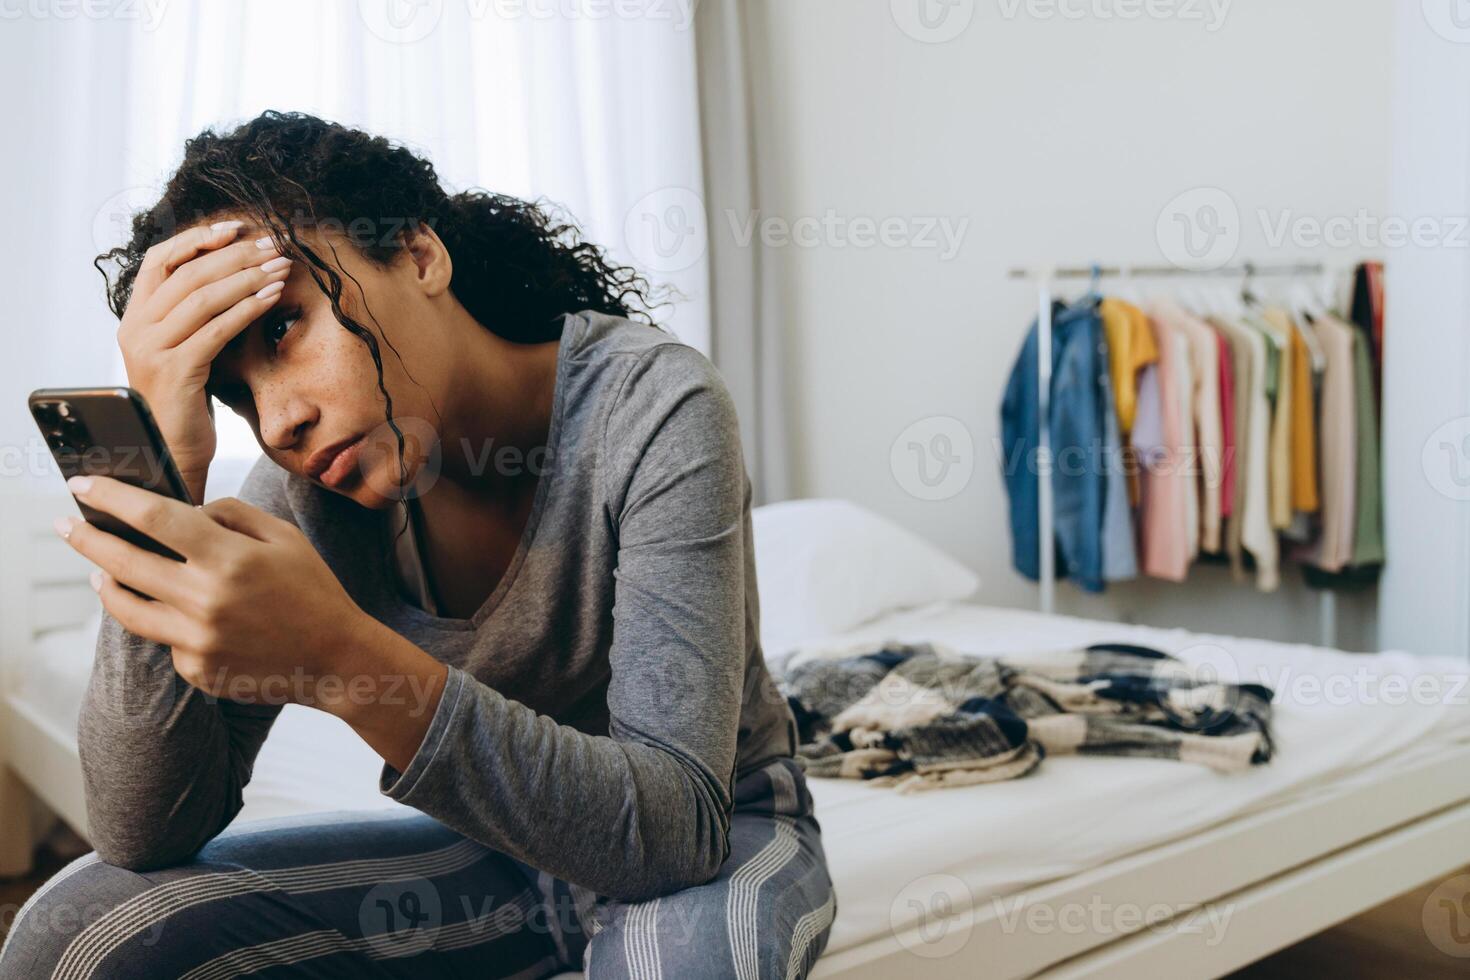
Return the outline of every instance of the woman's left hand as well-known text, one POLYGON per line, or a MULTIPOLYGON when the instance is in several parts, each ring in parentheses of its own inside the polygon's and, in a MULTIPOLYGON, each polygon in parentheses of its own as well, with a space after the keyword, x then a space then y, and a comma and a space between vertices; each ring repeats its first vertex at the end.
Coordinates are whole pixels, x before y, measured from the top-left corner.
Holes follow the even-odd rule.
POLYGON ((174 668, 188 683, 212 695, 241 701, 300 702, 327 709, 321 700, 340 696, 344 662, 353 652, 353 637, 366 617, 297 526, 236 499, 225 497, 197 507, 107 477, 73 478, 67 485, 88 505, 108 513, 186 558, 183 562, 157 555, 77 518, 58 519, 57 528, 72 547, 102 569, 91 578, 105 608, 126 630, 171 647, 174 668), (323 678, 330 678, 337 692, 319 691, 323 678), (153 598, 147 599, 123 588, 121 582, 153 598))

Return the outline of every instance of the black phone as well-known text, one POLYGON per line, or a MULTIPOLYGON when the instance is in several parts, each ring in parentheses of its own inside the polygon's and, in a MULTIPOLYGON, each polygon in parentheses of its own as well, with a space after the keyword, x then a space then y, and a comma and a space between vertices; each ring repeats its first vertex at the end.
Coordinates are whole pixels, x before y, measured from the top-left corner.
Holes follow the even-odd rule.
MULTIPOLYGON (((144 397, 129 387, 40 389, 29 394, 28 405, 65 479, 78 475, 103 475, 194 505, 144 397)), ((182 556, 111 515, 76 501, 87 522, 155 553, 182 562, 182 556)))

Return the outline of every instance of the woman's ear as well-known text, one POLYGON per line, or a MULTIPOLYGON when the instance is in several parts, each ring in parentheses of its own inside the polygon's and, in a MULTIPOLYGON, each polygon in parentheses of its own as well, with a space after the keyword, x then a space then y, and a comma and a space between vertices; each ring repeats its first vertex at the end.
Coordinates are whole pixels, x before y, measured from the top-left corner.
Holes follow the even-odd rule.
POLYGON ((448 290, 452 279, 452 260, 447 248, 430 226, 420 223, 412 228, 406 228, 402 234, 405 251, 414 266, 418 283, 427 296, 436 297, 448 290))

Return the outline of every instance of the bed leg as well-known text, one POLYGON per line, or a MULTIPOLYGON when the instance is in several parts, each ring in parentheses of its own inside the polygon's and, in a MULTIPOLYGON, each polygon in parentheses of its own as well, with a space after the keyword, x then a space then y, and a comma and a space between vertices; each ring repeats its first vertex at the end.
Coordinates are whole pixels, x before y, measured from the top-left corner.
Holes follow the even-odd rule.
POLYGON ((0 764, 0 877, 18 877, 29 873, 33 868, 34 840, 33 816, 34 810, 32 795, 29 789, 8 766, 0 764))

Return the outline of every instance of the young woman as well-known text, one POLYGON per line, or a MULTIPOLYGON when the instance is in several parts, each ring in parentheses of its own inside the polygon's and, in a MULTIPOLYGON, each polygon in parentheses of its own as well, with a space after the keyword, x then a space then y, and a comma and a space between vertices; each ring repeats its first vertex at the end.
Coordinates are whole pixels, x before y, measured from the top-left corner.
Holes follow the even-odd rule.
POLYGON ((147 398, 196 501, 202 499, 215 446, 211 394, 250 421, 264 454, 236 498, 195 507, 98 477, 71 489, 186 557, 180 565, 78 521, 58 521, 58 532, 91 561, 105 614, 79 734, 94 852, 58 873, 19 914, 0 962, 0 978, 535 977, 583 967, 591 977, 803 977, 825 944, 836 907, 810 794, 793 754, 797 729, 762 660, 747 481, 734 410, 718 374, 703 356, 650 324, 647 284, 531 203, 479 192, 446 196, 430 163, 379 138, 305 115, 268 113, 228 133, 203 132, 127 245, 99 259, 117 265, 108 287, 130 383, 147 398), (288 701, 338 715, 384 758, 380 790, 417 813, 334 814, 232 827, 257 750, 288 701))

